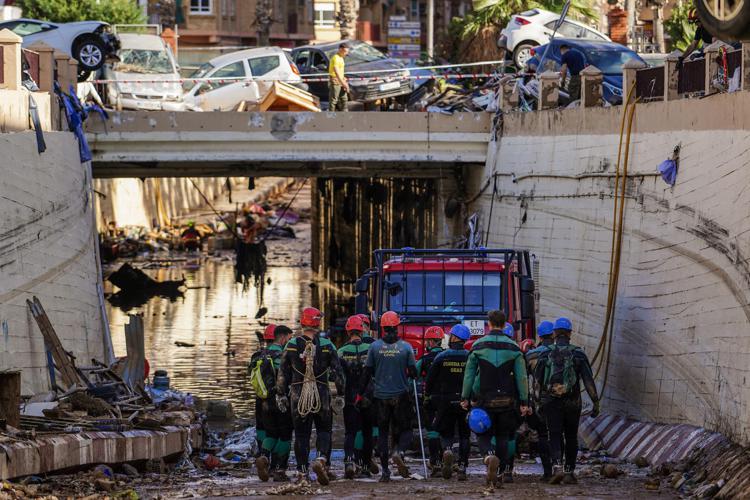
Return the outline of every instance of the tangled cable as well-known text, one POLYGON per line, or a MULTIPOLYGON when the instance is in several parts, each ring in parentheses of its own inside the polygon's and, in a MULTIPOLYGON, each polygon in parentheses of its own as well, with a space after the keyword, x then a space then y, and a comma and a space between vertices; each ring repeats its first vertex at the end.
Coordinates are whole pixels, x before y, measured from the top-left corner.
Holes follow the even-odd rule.
POLYGON ((303 354, 305 359, 305 371, 301 389, 300 396, 297 407, 298 414, 303 417, 313 413, 318 413, 321 409, 321 402, 320 395, 314 371, 314 359, 316 346, 312 340, 307 343, 303 354))

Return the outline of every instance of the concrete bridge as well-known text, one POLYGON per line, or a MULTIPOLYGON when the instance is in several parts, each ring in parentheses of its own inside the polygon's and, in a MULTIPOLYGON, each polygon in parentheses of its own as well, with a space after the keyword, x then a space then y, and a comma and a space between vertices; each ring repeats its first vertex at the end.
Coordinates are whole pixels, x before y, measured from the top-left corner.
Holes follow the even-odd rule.
POLYGON ((441 177, 451 167, 484 166, 491 132, 491 115, 484 113, 460 113, 449 115, 426 113, 394 113, 359 112, 343 113, 276 112, 256 113, 222 112, 133 112, 114 112, 106 125, 95 116, 87 120, 87 134, 93 154, 93 175, 100 178, 129 177, 293 176, 342 176, 441 177))

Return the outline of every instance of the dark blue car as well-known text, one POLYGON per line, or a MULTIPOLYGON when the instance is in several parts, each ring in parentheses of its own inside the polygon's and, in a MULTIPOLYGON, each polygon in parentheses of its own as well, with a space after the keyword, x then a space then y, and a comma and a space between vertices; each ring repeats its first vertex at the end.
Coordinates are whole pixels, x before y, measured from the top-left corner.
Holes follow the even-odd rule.
MULTIPOLYGON (((548 44, 532 48, 534 60, 541 60, 548 46, 549 46, 544 60, 553 60, 559 69, 561 59, 560 46, 565 44, 582 52, 586 59, 586 64, 596 66, 603 74, 603 98, 613 104, 620 104, 622 100, 622 66, 627 60, 634 59, 646 63, 638 54, 624 46, 613 42, 561 38, 555 39, 548 44)), ((543 71, 540 66, 539 73, 543 71)))

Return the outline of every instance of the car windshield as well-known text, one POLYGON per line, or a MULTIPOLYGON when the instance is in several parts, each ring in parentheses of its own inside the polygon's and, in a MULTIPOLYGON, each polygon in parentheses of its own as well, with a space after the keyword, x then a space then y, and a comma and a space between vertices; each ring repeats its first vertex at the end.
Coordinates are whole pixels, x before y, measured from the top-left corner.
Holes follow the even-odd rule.
MULTIPOLYGON (((188 77, 194 79, 198 79, 203 78, 215 68, 212 64, 207 62, 203 64, 188 77)), ((201 82, 196 83, 190 80, 185 80, 183 83, 183 91, 188 92, 201 82)))
POLYGON ((604 74, 621 74, 624 63, 632 59, 638 59, 638 56, 632 52, 607 50, 590 49, 586 51, 586 55, 587 63, 596 67, 604 74))
MULTIPOLYGON (((346 63, 352 64, 375 61, 378 60, 386 59, 386 56, 381 52, 375 48, 365 43, 359 43, 352 46, 349 53, 346 58, 346 63)), ((326 51, 326 54, 329 60, 337 51, 339 47, 335 47, 326 51)))
POLYGON ((384 293, 384 308, 401 313, 415 313, 446 312, 453 313, 472 312, 483 313, 500 307, 502 275, 500 271, 423 271, 401 273, 397 272, 386 274, 386 289, 384 293))
POLYGON ((175 69, 169 56, 166 50, 123 49, 122 49, 117 53, 120 60, 114 64, 113 70, 119 72, 138 73, 161 74, 169 74, 174 73, 175 69))

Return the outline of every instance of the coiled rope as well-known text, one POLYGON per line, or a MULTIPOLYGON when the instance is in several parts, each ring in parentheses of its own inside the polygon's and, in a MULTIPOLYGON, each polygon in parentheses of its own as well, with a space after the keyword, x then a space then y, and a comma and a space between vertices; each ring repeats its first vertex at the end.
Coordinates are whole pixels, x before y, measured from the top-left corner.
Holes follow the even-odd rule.
POLYGON ((321 401, 317 381, 314 372, 314 361, 316 346, 312 340, 307 343, 303 354, 305 361, 305 372, 297 408, 298 414, 303 417, 313 413, 318 413, 321 409, 321 401))

